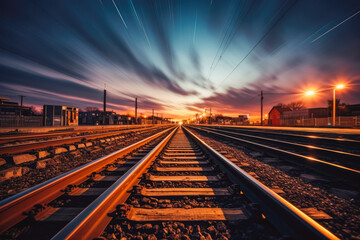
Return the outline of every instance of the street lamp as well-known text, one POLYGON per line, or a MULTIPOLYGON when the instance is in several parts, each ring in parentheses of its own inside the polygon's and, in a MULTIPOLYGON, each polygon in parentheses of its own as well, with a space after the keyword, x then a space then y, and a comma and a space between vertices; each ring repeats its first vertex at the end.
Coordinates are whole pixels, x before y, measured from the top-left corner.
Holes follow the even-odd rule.
POLYGON ((343 89, 344 87, 344 85, 342 84, 340 84, 336 86, 333 90, 333 116, 332 120, 333 120, 332 126, 335 127, 336 121, 336 89, 343 89))

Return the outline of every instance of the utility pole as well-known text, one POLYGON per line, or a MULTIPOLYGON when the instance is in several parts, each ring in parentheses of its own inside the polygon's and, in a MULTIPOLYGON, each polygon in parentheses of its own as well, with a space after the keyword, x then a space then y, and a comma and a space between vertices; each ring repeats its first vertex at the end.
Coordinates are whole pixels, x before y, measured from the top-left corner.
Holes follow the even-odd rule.
POLYGON ((263 92, 261 89, 261 126, 263 126, 263 92))
POLYGON ((138 124, 137 113, 137 98, 135 98, 135 124, 138 124))
POLYGON ((154 126, 154 109, 152 109, 152 123, 154 126))
POLYGON ((335 127, 336 125, 336 98, 335 87, 333 90, 333 114, 332 123, 332 127, 335 127))
POLYGON ((21 107, 23 107, 23 98, 26 96, 20 95, 21 99, 21 107))
POLYGON ((210 115, 209 124, 213 123, 212 122, 212 112, 210 107, 210 115))
POLYGON ((21 106, 19 114, 21 115, 19 116, 22 116, 22 112, 23 102, 23 98, 26 96, 20 95, 21 102, 20 105, 21 106))
POLYGON ((104 93, 103 106, 103 125, 105 125, 106 117, 106 89, 104 89, 104 93))

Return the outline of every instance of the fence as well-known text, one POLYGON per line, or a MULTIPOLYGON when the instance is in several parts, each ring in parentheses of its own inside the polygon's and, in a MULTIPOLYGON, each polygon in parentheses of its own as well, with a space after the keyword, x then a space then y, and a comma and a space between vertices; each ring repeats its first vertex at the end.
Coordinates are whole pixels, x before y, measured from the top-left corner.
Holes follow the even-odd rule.
POLYGON ((1 116, 0 117, 0 127, 39 127, 43 126, 43 117, 41 116, 21 116, 7 115, 3 115, 1 116))
MULTIPOLYGON (((313 118, 291 119, 281 119, 281 126, 292 126, 313 127, 331 127, 332 125, 332 117, 329 117, 325 118, 313 118)), ((360 126, 360 117, 356 116, 340 116, 336 117, 336 122, 335 126, 338 127, 344 127, 359 128, 360 126)))

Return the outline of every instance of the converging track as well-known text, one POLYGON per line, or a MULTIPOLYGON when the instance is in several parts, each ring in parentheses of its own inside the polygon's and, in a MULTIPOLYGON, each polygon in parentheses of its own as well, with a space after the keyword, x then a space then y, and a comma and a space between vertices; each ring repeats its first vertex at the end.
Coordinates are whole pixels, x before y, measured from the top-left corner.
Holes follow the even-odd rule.
POLYGON ((92 239, 97 237, 137 239, 141 237, 171 238, 178 237, 198 239, 202 236, 216 238, 276 238, 282 235, 288 235, 295 239, 337 239, 334 235, 302 212, 260 183, 209 146, 183 126, 169 131, 165 131, 110 156, 101 159, 15 196, 0 202, 0 219, 9 219, 0 223, 4 236, 32 237, 38 239, 77 239, 92 239), (130 158, 128 153, 136 149, 130 158), (69 180, 72 176, 77 179, 69 180), (77 174, 83 171, 81 176, 77 174))
MULTIPOLYGON (((338 180, 354 187, 359 188, 358 182, 360 181, 360 154, 333 149, 329 147, 324 147, 320 145, 312 145, 303 143, 303 138, 308 138, 303 136, 299 137, 300 141, 292 139, 291 141, 279 138, 265 132, 254 134, 250 131, 246 133, 235 128, 227 129, 213 127, 197 126, 191 125, 190 127, 197 130, 204 131, 218 138, 222 138, 237 142, 250 148, 265 152, 274 156, 279 156, 283 159, 292 163, 306 167, 316 172, 338 178, 338 180)), ((346 139, 338 140, 330 138, 327 138, 322 141, 326 141, 329 145, 328 141, 334 142, 339 141, 339 144, 344 144, 348 141, 353 147, 355 150, 356 146, 360 146, 360 143, 355 140, 346 139)), ((279 133, 283 138, 288 135, 286 135, 279 133)))

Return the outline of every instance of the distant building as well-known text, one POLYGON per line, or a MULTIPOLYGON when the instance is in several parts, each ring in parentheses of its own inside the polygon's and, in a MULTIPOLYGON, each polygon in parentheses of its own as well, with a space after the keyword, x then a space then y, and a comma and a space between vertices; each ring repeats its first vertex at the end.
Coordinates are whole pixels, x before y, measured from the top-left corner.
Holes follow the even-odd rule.
POLYGON ((106 111, 105 116, 105 123, 103 123, 104 120, 103 115, 104 117, 104 112, 100 110, 95 110, 93 111, 89 111, 79 112, 79 124, 82 125, 125 125, 134 124, 135 122, 135 118, 131 116, 127 115, 123 115, 117 114, 113 111, 106 111))
POLYGON ((250 118, 249 114, 241 114, 243 115, 238 115, 238 117, 237 118, 233 118, 233 123, 236 125, 249 125, 249 118, 250 118))
POLYGON ((355 104, 353 105, 349 105, 347 106, 351 113, 351 116, 360 116, 360 104, 355 104))
POLYGON ((167 118, 162 118, 157 116, 151 117, 153 116, 150 116, 146 118, 145 117, 141 117, 139 118, 140 124, 166 124, 170 123, 170 120, 167 118))
POLYGON ((35 115, 30 107, 18 106, 20 105, 16 102, 11 102, 9 98, 0 97, 0 115, 17 115, 30 116, 35 115))
POLYGON ((320 118, 327 117, 329 116, 329 112, 328 108, 310 108, 308 109, 303 109, 291 111, 286 111, 282 113, 282 119, 295 119, 314 118, 320 118))
POLYGON ((79 109, 76 107, 59 106, 51 105, 44 105, 43 108, 43 120, 44 126, 77 126, 78 124, 79 109))
POLYGON ((288 111, 292 111, 289 108, 285 107, 286 108, 279 106, 274 106, 270 111, 268 115, 268 125, 273 126, 280 126, 281 124, 281 118, 283 113, 288 111))
POLYGON ((42 116, 36 115, 31 107, 20 106, 17 102, 11 102, 9 98, 0 97, 0 127, 40 127, 43 125, 43 121, 42 116))
MULTIPOLYGON (((79 112, 79 124, 82 125, 104 125, 103 120, 104 122, 103 115, 104 117, 104 112, 100 110, 92 110, 94 111, 89 111, 79 112)), ((105 123, 106 125, 113 124, 111 115, 115 114, 115 112, 111 111, 106 111, 105 116, 105 123)))
POLYGON ((226 116, 218 115, 214 117, 216 118, 215 119, 214 123, 216 123, 222 125, 230 125, 232 123, 233 119, 234 118, 226 116))
MULTIPOLYGON (((337 109, 336 115, 339 116, 360 116, 360 104, 349 105, 343 104, 342 106, 342 104, 338 106, 337 109)), ((330 108, 329 110, 331 113, 332 109, 332 108, 330 108)))

